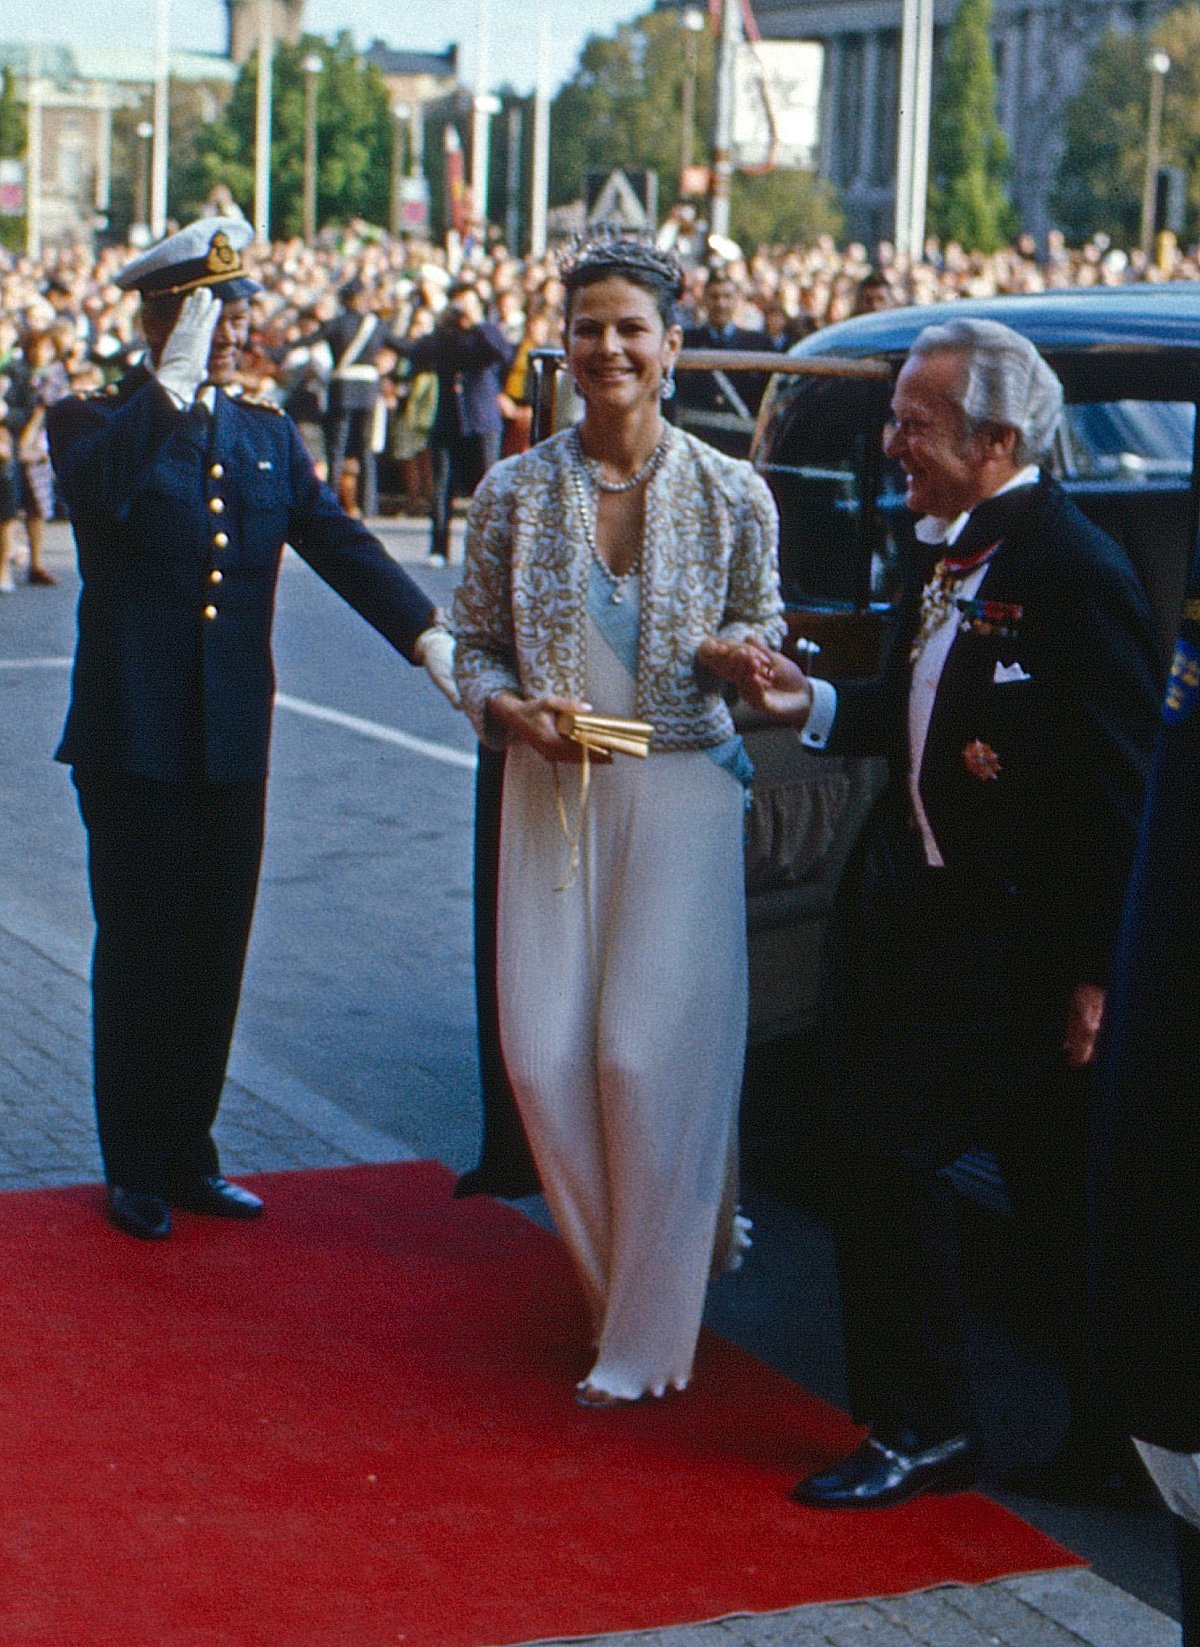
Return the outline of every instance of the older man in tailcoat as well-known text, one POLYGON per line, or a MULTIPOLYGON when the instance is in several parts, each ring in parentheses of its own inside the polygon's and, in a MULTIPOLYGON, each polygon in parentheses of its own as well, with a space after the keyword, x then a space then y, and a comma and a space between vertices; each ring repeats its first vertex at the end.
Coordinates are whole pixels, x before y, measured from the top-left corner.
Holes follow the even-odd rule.
POLYGON ((892 778, 869 823, 857 876, 847 893, 834 1010, 843 1152, 834 1177, 835 1228, 852 1410, 871 1433, 849 1457, 799 1483, 797 1501, 834 1510, 878 1507, 973 1482, 984 1460, 958 1297, 954 1194, 942 1170, 971 1144, 993 1149, 1038 1268, 1027 1298, 1059 1341, 1073 1421, 1048 1482, 1081 1483, 1102 1440, 1089 1399, 1083 1329, 1084 1194, 1089 1083, 1114 936, 1132 854, 1156 712, 1158 668, 1148 601, 1124 552, 1081 514, 1037 464, 1050 444, 1063 399, 1058 381, 1027 340, 994 322, 955 319, 920 333, 896 383, 886 450, 905 469, 908 507, 920 517, 889 658, 877 680, 810 683, 786 660, 771 656, 748 697, 798 726, 809 748, 891 756, 892 778))
POLYGON ((262 1202, 222 1177, 211 1132, 225 1075, 260 869, 274 679, 270 646, 276 579, 285 540, 409 661, 422 662, 449 696, 452 643, 428 599, 316 477, 294 424, 275 408, 236 398, 236 373, 249 328, 248 298, 259 288, 242 267, 240 252, 253 235, 244 221, 208 217, 168 238, 125 268, 117 283, 140 292, 149 359, 105 395, 59 401, 48 417, 53 462, 73 520, 82 580, 72 697, 57 758, 71 766, 88 838, 90 882, 96 925, 92 978, 95 1100, 110 1220, 125 1232, 149 1240, 170 1235, 172 1207, 232 1219, 258 1216, 262 1202))

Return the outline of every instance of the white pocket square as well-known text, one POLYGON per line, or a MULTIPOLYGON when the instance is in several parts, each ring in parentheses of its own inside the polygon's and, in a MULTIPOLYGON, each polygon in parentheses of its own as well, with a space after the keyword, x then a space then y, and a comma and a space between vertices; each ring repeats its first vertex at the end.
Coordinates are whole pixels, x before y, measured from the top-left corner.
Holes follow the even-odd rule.
POLYGON ((1032 676, 1024 670, 1019 662, 1014 662, 1009 665, 1004 665, 997 661, 993 677, 993 684, 1005 684, 1030 680, 1032 676))

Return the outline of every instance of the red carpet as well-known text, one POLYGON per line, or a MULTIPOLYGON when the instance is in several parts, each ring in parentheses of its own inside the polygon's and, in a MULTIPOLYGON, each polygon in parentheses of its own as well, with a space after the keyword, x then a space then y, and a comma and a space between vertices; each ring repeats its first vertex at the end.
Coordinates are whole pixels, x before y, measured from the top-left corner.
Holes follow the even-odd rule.
POLYGON ((1076 1558, 977 1495, 922 1500, 899 1511, 849 1517, 800 1511, 785 1501, 793 1480, 853 1441, 848 1421, 728 1344, 707 1338, 693 1389, 668 1401, 602 1414, 576 1408, 570 1386, 585 1371, 583 1315, 559 1244, 512 1210, 485 1200, 452 1202, 447 1171, 428 1163, 277 1175, 264 1182, 269 1213, 259 1226, 178 1217, 175 1238, 161 1247, 137 1244, 102 1223, 96 1187, 0 1195, 3 1266, 0 1372, 0 1640, 8 1647, 397 1647, 472 1647, 664 1625, 1066 1565, 1076 1558))

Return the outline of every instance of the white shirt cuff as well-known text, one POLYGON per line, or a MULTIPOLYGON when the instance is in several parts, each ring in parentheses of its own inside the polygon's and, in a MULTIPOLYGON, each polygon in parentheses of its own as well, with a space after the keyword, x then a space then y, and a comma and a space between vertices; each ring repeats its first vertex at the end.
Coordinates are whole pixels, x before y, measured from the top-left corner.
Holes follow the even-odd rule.
POLYGON ((832 731, 837 711, 837 691, 830 681, 814 677, 811 682, 813 698, 810 714, 800 733, 801 742, 807 749, 821 750, 825 748, 832 731))

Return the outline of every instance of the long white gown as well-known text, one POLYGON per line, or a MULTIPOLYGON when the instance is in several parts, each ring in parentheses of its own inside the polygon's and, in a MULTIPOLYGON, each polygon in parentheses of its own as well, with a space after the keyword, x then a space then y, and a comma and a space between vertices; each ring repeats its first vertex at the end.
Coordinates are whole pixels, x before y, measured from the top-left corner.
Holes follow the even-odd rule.
MULTIPOLYGON (((514 744, 507 754, 502 811, 498 919, 499 1010, 504 1057, 553 1216, 576 1265, 593 1311, 597 1359, 586 1380, 599 1390, 627 1399, 685 1386, 691 1375, 742 1074, 747 1014, 746 949, 742 840, 745 795, 740 782, 702 750, 615 758, 610 766, 593 767, 576 878, 566 887, 568 854, 555 803, 555 768, 523 744, 514 744)), ((599 713, 633 715, 634 683, 589 615, 587 697, 599 713)), ((577 817, 580 769, 566 764, 557 770, 568 820, 577 817)))

